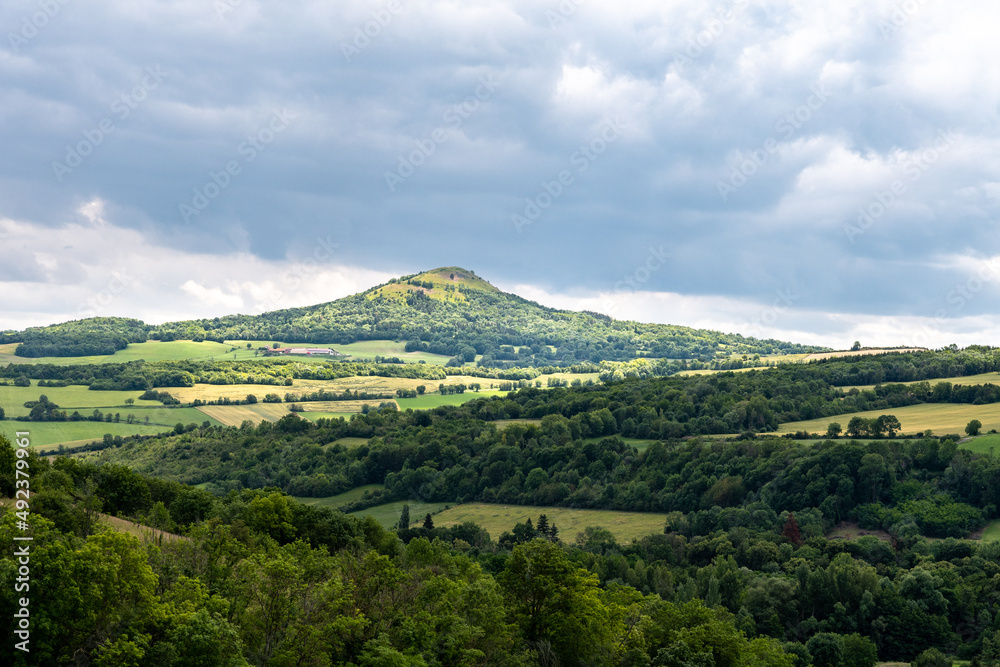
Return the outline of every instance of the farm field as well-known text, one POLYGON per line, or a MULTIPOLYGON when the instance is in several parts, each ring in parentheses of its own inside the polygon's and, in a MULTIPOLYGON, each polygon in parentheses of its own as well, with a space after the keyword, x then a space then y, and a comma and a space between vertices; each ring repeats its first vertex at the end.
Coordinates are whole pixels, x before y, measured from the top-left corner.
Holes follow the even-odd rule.
POLYGON ((331 419, 342 418, 349 420, 354 413, 332 412, 301 412, 303 413, 296 413, 301 417, 310 421, 315 422, 322 418, 331 419))
POLYGON ((357 360, 361 361, 374 359, 375 356, 398 357, 406 363, 417 363, 421 361, 433 365, 445 365, 451 357, 425 352, 405 352, 405 342, 398 342, 390 340, 372 340, 370 341, 361 341, 345 345, 332 345, 335 349, 344 354, 350 355, 348 361, 357 360))
POLYGON ((474 399, 506 394, 497 390, 483 390, 479 392, 470 391, 460 394, 454 394, 442 395, 438 393, 427 394, 413 398, 402 398, 395 400, 402 410, 410 409, 419 410, 431 409, 445 405, 461 405, 474 399))
POLYGON ((14 355, 17 344, 0 345, 0 363, 72 365, 81 364, 120 363, 142 359, 148 361, 200 359, 208 359, 212 358, 228 360, 253 358, 253 352, 245 349, 245 342, 240 346, 244 349, 230 352, 231 348, 239 344, 222 344, 211 341, 198 342, 188 341, 148 341, 144 343, 133 343, 111 355, 71 357, 47 357, 31 358, 19 357, 14 355))
POLYGON ((1000 429, 1000 404, 977 405, 939 403, 915 405, 891 409, 860 412, 782 424, 775 433, 780 434, 802 431, 813 433, 825 433, 829 422, 838 422, 845 428, 852 417, 875 418, 882 414, 893 414, 898 418, 902 426, 902 433, 909 434, 930 429, 936 434, 964 434, 965 425, 972 419, 980 419, 983 430, 1000 429))
POLYGON ((486 387, 495 380, 458 375, 439 380, 382 377, 376 376, 354 376, 332 380, 294 379, 292 386, 261 384, 221 385, 207 384, 196 384, 192 387, 176 387, 163 389, 182 402, 188 403, 198 399, 205 401, 213 401, 224 398, 244 400, 248 394, 254 394, 260 401, 268 394, 278 394, 283 400, 286 393, 297 395, 323 390, 340 393, 347 390, 395 396, 397 389, 415 390, 418 385, 424 385, 428 392, 437 392, 439 384, 452 385, 477 382, 486 387))
MULTIPOLYGON (((470 520, 488 531, 495 541, 503 532, 512 530, 515 524, 530 518, 534 524, 540 514, 546 514, 550 525, 555 524, 558 528, 561 539, 565 542, 572 542, 578 533, 590 526, 602 527, 612 532, 621 544, 652 534, 663 532, 666 516, 661 514, 552 507, 522 506, 471 503, 455 506, 434 516, 435 526, 457 525, 470 520)), ((413 512, 411 505, 411 517, 419 516, 413 512)))
POLYGON ((32 446, 55 445, 79 441, 89 442, 102 439, 104 434, 127 436, 137 434, 154 434, 164 432, 168 427, 161 426, 138 424, 95 422, 26 422, 6 420, 0 422, 0 433, 13 441, 16 431, 29 431, 32 446))
POLYGON ((437 512, 444 510, 448 503, 428 503, 417 501, 396 501, 351 513, 355 516, 373 516, 383 527, 391 528, 397 524, 404 504, 408 504, 410 508, 411 526, 417 526, 421 525, 427 513, 434 514, 435 525, 438 524, 437 512))
MULTIPOLYGON (((971 385, 994 384, 1000 385, 1000 373, 993 372, 974 375, 955 377, 933 379, 921 381, 910 381, 897 384, 910 385, 920 382, 927 382, 932 386, 937 383, 942 382, 949 382, 953 384, 971 385)), ((859 385, 855 387, 860 390, 872 390, 877 385, 859 385)), ((843 389, 848 390, 853 387, 842 387, 843 389)))
POLYGON ((992 454, 1000 452, 1000 434, 988 434, 973 438, 959 444, 959 449, 966 449, 981 454, 992 454))
POLYGON ((825 359, 859 356, 871 356, 898 353, 917 352, 927 351, 927 348, 914 347, 916 348, 900 348, 892 349, 878 348, 864 349, 856 351, 849 350, 845 351, 820 352, 804 355, 803 360, 806 362, 825 359))
POLYGON ((163 406, 157 401, 138 400, 141 391, 90 391, 88 387, 83 385, 72 385, 65 387, 37 387, 37 380, 32 380, 31 387, 0 386, 0 405, 9 416, 27 415, 29 410, 23 407, 24 402, 36 400, 43 394, 62 409, 119 407, 123 409, 132 409, 144 406, 163 406), (127 408, 124 401, 129 398, 136 399, 132 408, 127 408))
POLYGON ((338 495, 320 498, 294 497, 299 502, 306 505, 317 506, 330 507, 335 509, 345 504, 359 500, 364 496, 365 492, 372 491, 376 491, 384 488, 383 484, 368 484, 348 491, 338 495))
POLYGON ((249 420, 256 425, 265 420, 275 422, 285 415, 289 414, 288 405, 280 403, 260 403, 249 405, 199 406, 196 410, 226 426, 240 426, 244 420, 249 420))

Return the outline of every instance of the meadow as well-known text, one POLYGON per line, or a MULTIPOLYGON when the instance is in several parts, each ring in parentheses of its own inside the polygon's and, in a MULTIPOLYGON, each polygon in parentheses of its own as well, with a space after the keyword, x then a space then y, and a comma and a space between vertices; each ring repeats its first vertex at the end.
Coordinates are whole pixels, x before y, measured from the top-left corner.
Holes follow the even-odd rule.
POLYGON ((18 387, 10 385, 0 385, 0 405, 5 411, 8 417, 27 415, 30 409, 23 407, 24 402, 37 400, 42 393, 62 409, 69 408, 75 409, 88 408, 116 408, 127 409, 162 405, 157 401, 138 400, 141 391, 90 391, 88 387, 83 385, 72 385, 65 387, 37 387, 37 380, 32 380, 30 387, 18 387), (135 399, 134 405, 130 408, 124 404, 127 398, 135 399))
POLYGON ((402 410, 410 409, 419 410, 431 409, 446 405, 457 406, 478 398, 499 395, 507 393, 496 390, 484 390, 477 392, 468 390, 464 393, 442 395, 438 393, 427 394, 412 398, 401 398, 396 401, 402 410))
POLYGON ((1000 403, 981 405, 935 403, 906 406, 898 408, 860 412, 782 424, 775 433, 779 435, 801 431, 820 434, 825 433, 830 422, 838 422, 844 429, 853 416, 871 419, 883 414, 893 414, 898 418, 902 426, 902 433, 911 434, 921 431, 931 430, 935 435, 954 434, 964 434, 964 430, 969 421, 976 419, 981 420, 983 432, 1000 428, 1000 403))
POLYGON ((120 435, 123 437, 135 434, 157 434, 167 429, 163 426, 136 424, 97 422, 25 422, 6 420, 0 422, 0 433, 13 441, 16 431, 29 431, 32 446, 67 444, 81 444, 102 439, 104 434, 120 435))
MULTIPOLYGON (((557 525, 562 541, 572 542, 578 533, 588 526, 601 527, 610 531, 620 543, 625 543, 651 534, 663 532, 666 516, 661 514, 553 507, 499 505, 478 503, 471 503, 455 506, 434 516, 435 526, 449 526, 471 521, 486 529, 495 541, 504 531, 511 531, 515 524, 530 518, 534 524, 541 513, 545 514, 550 525, 557 525)), ((411 517, 418 517, 411 504, 411 517)))
MULTIPOLYGON (((621 437, 620 437, 618 438, 625 443, 634 447, 641 453, 645 452, 653 443, 658 442, 658 440, 621 437)), ((606 438, 614 436, 604 436, 600 437, 596 437, 583 439, 582 442, 589 442, 598 443, 606 438)))
MULTIPOLYGON (((932 386, 940 382, 948 382, 952 384, 971 385, 993 384, 1000 385, 1000 373, 994 372, 966 376, 952 377, 935 379, 920 381, 912 381, 897 383, 910 386, 919 382, 927 382, 932 386)), ((877 385, 859 385, 855 387, 860 390, 872 390, 877 385)), ((853 387, 843 387, 844 390, 848 390, 853 387)))
POLYGON ((1000 541, 1000 521, 993 521, 984 528, 981 534, 981 541, 1000 541))
POLYGON ((1000 434, 988 434, 972 438, 960 443, 959 448, 969 450, 981 454, 989 454, 993 455, 1000 451, 1000 434))
POLYGON ((19 357, 14 355, 17 344, 0 345, 0 363, 72 365, 84 364, 119 363, 138 360, 155 361, 209 359, 228 360, 254 358, 253 352, 245 348, 245 342, 236 341, 231 344, 219 343, 212 341, 197 342, 189 341, 151 341, 129 344, 124 350, 120 350, 111 355, 68 357, 43 357, 33 358, 19 357), (231 351, 233 347, 237 347, 237 351, 231 351))
POLYGON ((365 493, 369 491, 376 491, 384 488, 383 484, 368 484, 348 491, 338 495, 320 498, 294 497, 299 502, 307 505, 314 506, 329 507, 335 509, 345 504, 361 500, 365 493))
POLYGON ((438 521, 436 514, 448 507, 449 503, 429 503, 418 501, 396 501, 351 513, 355 516, 372 516, 385 528, 394 528, 398 523, 404 504, 408 504, 410 508, 411 526, 417 526, 421 525, 427 513, 434 515, 434 521, 436 526, 438 521))

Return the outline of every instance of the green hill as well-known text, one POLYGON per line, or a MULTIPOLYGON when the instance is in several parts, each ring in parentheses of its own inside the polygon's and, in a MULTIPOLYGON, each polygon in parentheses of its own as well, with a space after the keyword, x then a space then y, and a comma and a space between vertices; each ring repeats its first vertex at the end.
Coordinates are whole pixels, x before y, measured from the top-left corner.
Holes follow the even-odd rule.
POLYGON ((822 348, 678 326, 617 320, 602 314, 553 309, 502 291, 469 270, 458 267, 443 267, 395 279, 352 296, 313 306, 280 310, 255 316, 237 315, 169 323, 155 327, 132 320, 93 319, 2 335, 0 343, 21 342, 17 354, 24 356, 75 356, 112 345, 123 346, 122 341, 138 342, 144 335, 157 340, 279 340, 287 343, 346 344, 363 340, 405 340, 407 352, 420 351, 453 356, 456 363, 477 361, 482 365, 495 367, 569 365, 585 362, 622 361, 640 357, 706 360, 734 355, 794 354, 815 351, 822 348), (79 341, 92 339, 95 345, 81 346, 79 341))

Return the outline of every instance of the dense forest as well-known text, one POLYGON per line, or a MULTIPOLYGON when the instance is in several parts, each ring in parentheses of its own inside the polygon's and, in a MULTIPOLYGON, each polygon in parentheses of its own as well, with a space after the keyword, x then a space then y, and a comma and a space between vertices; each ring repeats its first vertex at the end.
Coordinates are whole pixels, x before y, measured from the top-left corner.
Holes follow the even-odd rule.
POLYGON ((456 284, 442 284, 437 271, 395 280, 362 293, 315 306, 286 309, 255 316, 238 315, 170 323, 155 326, 118 318, 95 318, 0 335, 0 343, 19 342, 17 354, 25 357, 109 354, 124 347, 124 342, 140 342, 146 340, 278 340, 290 343, 350 343, 362 340, 406 340, 406 351, 425 351, 450 356, 460 365, 482 354, 478 365, 499 368, 551 366, 567 366, 584 362, 623 361, 639 357, 702 360, 742 355, 787 354, 816 351, 822 348, 684 327, 615 320, 603 314, 552 309, 501 291, 467 271, 454 268, 463 279, 456 284))
POLYGON ((45 327, 30 328, 22 332, 9 332, 0 334, 0 344, 19 343, 15 349, 15 355, 30 358, 53 356, 65 357, 99 355, 109 355, 126 348, 128 344, 145 342, 148 338, 149 327, 139 320, 110 317, 96 317, 45 327))
MULTIPOLYGON (((599 365, 605 384, 527 389, 432 410, 400 412, 392 402, 349 418, 305 420, 296 415, 237 427, 187 424, 161 436, 106 437, 81 458, 31 456, 35 652, 24 657, 5 645, 3 664, 208 665, 728 665, 873 666, 877 660, 916 660, 932 666, 941 651, 987 665, 1000 661, 1000 543, 966 539, 1000 516, 1000 459, 959 448, 958 435, 913 434, 891 411, 919 403, 987 404, 1000 401, 998 386, 933 380, 996 370, 999 350, 980 348, 831 360, 736 373, 657 377, 662 368, 647 360, 599 365), (541 516, 493 536, 474 524, 435 526, 433 517, 401 517, 394 531, 347 513, 393 501, 502 504, 656 512, 664 516, 663 531, 624 545, 600 527, 568 535, 541 516), (869 443, 836 436, 825 440, 758 435, 782 423, 865 410, 884 413, 869 443), (150 545, 98 526, 99 511, 177 534, 150 545), (377 489, 336 510, 298 504, 290 496, 327 497, 372 483, 377 489), (869 535, 849 540, 827 537, 846 525, 869 535), (640 449, 622 438, 651 440, 640 449)), ((95 387, 253 378, 337 377, 339 371, 447 373, 443 367, 260 360, 243 362, 174 362, 32 367, 46 383, 83 382, 95 387)), ((5 587, 0 602, 13 615, 15 560, 7 553, 0 562, 5 587)), ((0 445, 0 493, 14 494, 13 451, 0 445)), ((0 517, 0 533, 15 534, 16 510, 7 502, 0 517)), ((59 409, 39 399, 31 407, 42 419, 59 409)), ((19 378, 14 364, 0 374, 19 378)))
MULTIPOLYGON (((109 464, 98 466, 68 458, 28 458, 32 476, 32 653, 23 655, 3 645, 3 664, 59 664, 84 657, 94 665, 749 665, 874 665, 877 660, 910 660, 944 651, 989 664, 1000 658, 1000 543, 925 538, 974 528, 995 515, 1000 472, 996 459, 960 451, 950 439, 886 440, 877 447, 833 441, 811 446, 782 439, 663 443, 641 455, 613 438, 594 443, 558 443, 547 428, 513 427, 490 466, 509 502, 553 502, 584 471, 593 482, 588 489, 608 506, 632 507, 649 499, 669 512, 663 532, 621 545, 605 529, 589 528, 577 535, 559 533, 541 516, 493 537, 474 524, 435 528, 431 516, 410 523, 403 516, 394 536, 369 519, 297 503, 275 488, 233 490, 220 495, 109 464), (99 511, 183 535, 143 546, 136 538, 97 527, 99 511), (887 539, 828 540, 823 534, 841 518, 878 522, 887 539), (633 469, 641 473, 615 491, 617 480, 633 469)), ((366 450, 405 457, 425 476, 421 486, 404 489, 412 498, 448 497, 449 458, 478 447, 476 433, 459 428, 448 441, 413 443, 398 451, 377 443, 366 450)), ((313 460, 345 459, 346 449, 293 441, 272 444, 272 460, 300 448, 313 460)), ((16 609, 14 556, 6 552, 0 562, 3 613, 10 619, 16 609)), ((13 451, 0 442, 0 491, 14 492, 13 451)), ((0 530, 9 541, 16 532, 14 511, 5 505, 0 530)), ((233 429, 248 443, 262 429, 233 429)), ((293 415, 275 430, 299 423, 293 415)))

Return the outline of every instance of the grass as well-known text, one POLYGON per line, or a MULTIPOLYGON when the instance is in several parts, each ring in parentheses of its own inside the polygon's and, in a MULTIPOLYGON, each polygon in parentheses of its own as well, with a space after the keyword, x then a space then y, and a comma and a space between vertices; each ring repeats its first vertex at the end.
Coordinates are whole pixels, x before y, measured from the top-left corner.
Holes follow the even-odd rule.
POLYGON ((190 541, 190 538, 143 525, 127 520, 105 514, 98 514, 99 519, 99 523, 106 525, 115 531, 127 533, 133 535, 146 544, 152 543, 161 544, 165 541, 172 541, 179 540, 190 541))
POLYGON ((1000 434, 989 434, 976 437, 960 444, 958 448, 969 450, 981 454, 994 454, 1000 451, 1000 434))
POLYGON ((163 432, 168 429, 164 426, 137 424, 94 422, 25 422, 7 420, 0 422, 0 433, 13 440, 16 431, 29 431, 32 446, 64 444, 79 441, 89 442, 95 440, 101 440, 106 433, 124 436, 139 434, 154 434, 163 432))
MULTIPOLYGON (((971 385, 994 384, 1000 385, 1000 373, 994 372, 973 375, 925 380, 921 381, 912 381, 890 384, 896 384, 911 385, 920 382, 927 382, 932 386, 940 382, 948 382, 954 384, 971 385)), ((860 390, 873 389, 877 385, 860 385, 855 388, 860 390)), ((852 387, 841 387, 842 389, 847 390, 852 387)))
POLYGON ((935 403, 917 405, 847 414, 782 424, 775 433, 780 434, 804 431, 811 433, 825 433, 829 422, 838 422, 845 428, 852 417, 875 418, 882 414, 893 414, 899 419, 904 433, 913 433, 930 429, 936 434, 963 433, 968 422, 973 419, 981 420, 983 430, 1000 429, 1000 403, 984 405, 954 404, 935 403))
POLYGON ((129 344, 124 350, 120 350, 111 355, 84 356, 78 357, 46 357, 32 358, 18 357, 13 354, 17 344, 0 346, 0 363, 41 364, 67 365, 82 364, 119 363, 142 359, 148 361, 203 359, 240 359, 253 358, 253 351, 246 350, 243 342, 241 350, 230 352, 231 348, 240 344, 236 342, 232 345, 206 341, 199 343, 191 341, 148 341, 144 343, 129 344))
POLYGON ((142 392, 138 391, 90 391, 88 387, 83 385, 72 385, 65 387, 37 387, 37 381, 33 381, 30 387, 0 386, 0 405, 9 417, 29 414, 29 409, 23 407, 24 402, 37 400, 42 393, 63 409, 93 408, 118 407, 131 410, 143 406, 161 406, 158 401, 137 400, 142 392), (135 399, 134 407, 127 408, 124 401, 129 398, 135 399))
POLYGON ((207 406, 201 406, 196 409, 206 416, 226 426, 239 426, 247 419, 256 425, 265 420, 276 422, 284 416, 289 414, 288 405, 281 403, 260 403, 251 405, 207 406))
MULTIPOLYGON (((658 442, 658 440, 650 439, 646 439, 630 438, 618 436, 618 438, 627 444, 633 446, 641 453, 646 451, 653 443, 658 442)), ((607 438, 616 437, 614 436, 601 436, 590 438, 582 439, 582 442, 589 443, 589 442, 598 443, 607 438)))
POLYGON ((369 484, 348 491, 338 495, 320 498, 295 497, 296 500, 304 504, 313 506, 330 507, 335 509, 341 506, 361 499, 365 492, 379 490, 385 487, 380 484, 369 484))
POLYGON ((495 425, 498 430, 502 430, 512 424, 519 424, 541 426, 541 419, 501 419, 499 420, 495 420, 491 422, 495 425))
MULTIPOLYGON (((652 534, 664 532, 665 515, 645 513, 549 507, 497 505, 491 504, 471 503, 456 506, 435 516, 434 521, 437 526, 455 525, 467 521, 472 521, 486 529, 495 541, 503 531, 511 531, 515 524, 530 518, 534 524, 540 514, 546 514, 549 523, 558 526, 562 540, 570 542, 585 528, 591 526, 602 527, 612 532, 621 544, 652 534)), ((411 505, 411 517, 418 517, 411 505)))
POLYGON ((342 418, 349 420, 354 413, 332 412, 301 412, 303 413, 296 413, 301 417, 313 422, 315 422, 323 418, 331 419, 342 418))
MULTIPOLYGON (((404 504, 408 504, 410 508, 411 525, 420 525, 427 513, 434 514, 443 510, 449 503, 428 503, 417 501, 396 501, 352 513, 355 516, 373 516, 383 527, 391 528, 397 525, 404 504)), ((435 525, 437 525, 437 518, 435 517, 435 525)))
POLYGON ((372 340, 370 341, 361 341, 345 345, 333 346, 342 353, 349 355, 348 361, 357 360, 372 360, 375 356, 392 357, 397 357, 407 363, 418 363, 422 361, 431 365, 445 365, 451 357, 425 352, 405 352, 405 343, 389 340, 372 340))
POLYGON ((415 398, 401 398, 396 401, 402 410, 410 409, 419 410, 431 409, 446 405, 457 406, 478 398, 499 395, 505 393, 497 390, 485 390, 478 392, 470 391, 460 394, 452 394, 442 395, 438 393, 421 395, 415 398))
POLYGON ((349 448, 367 444, 370 440, 368 438, 354 437, 344 437, 327 444, 330 445, 341 445, 349 448))
POLYGON ((993 521, 984 528, 981 534, 981 541, 1000 541, 1000 521, 993 521))

